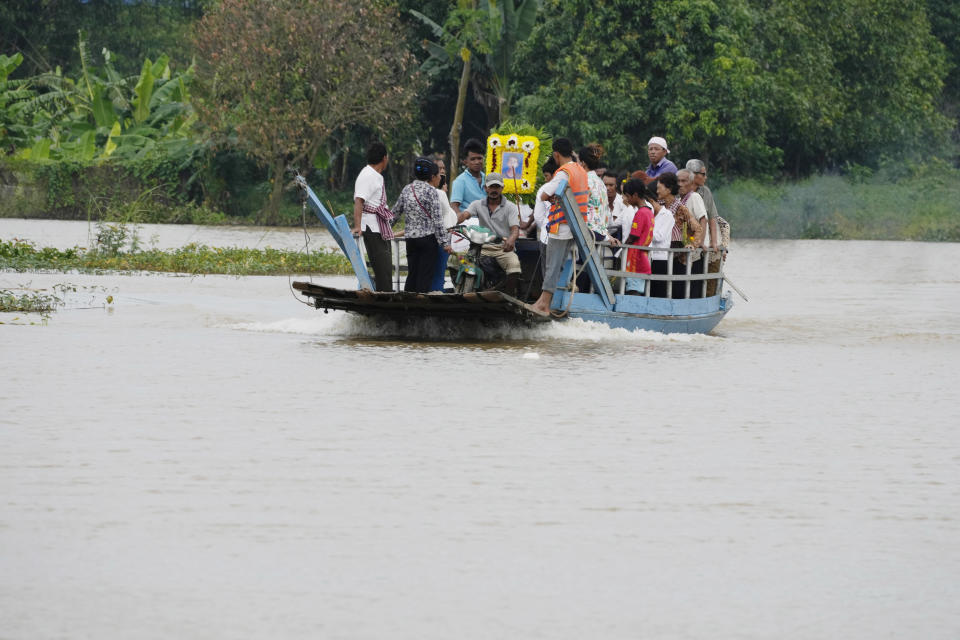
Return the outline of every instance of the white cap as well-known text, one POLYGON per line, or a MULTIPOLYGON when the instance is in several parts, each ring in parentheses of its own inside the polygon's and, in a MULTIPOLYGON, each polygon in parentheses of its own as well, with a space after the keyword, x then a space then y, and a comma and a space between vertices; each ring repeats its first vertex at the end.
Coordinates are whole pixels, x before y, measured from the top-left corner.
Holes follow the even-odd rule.
POLYGON ((666 140, 662 137, 656 136, 651 138, 648 142, 648 148, 651 144, 655 144, 660 146, 669 154, 669 149, 666 140))

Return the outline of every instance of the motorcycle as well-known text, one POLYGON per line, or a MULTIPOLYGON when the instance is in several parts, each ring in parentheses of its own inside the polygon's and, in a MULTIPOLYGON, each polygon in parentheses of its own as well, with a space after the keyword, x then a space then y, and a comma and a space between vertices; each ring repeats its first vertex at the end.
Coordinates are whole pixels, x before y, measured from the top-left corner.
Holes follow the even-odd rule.
POLYGON ((488 228, 480 226, 461 226, 451 232, 453 248, 468 243, 468 248, 462 252, 457 252, 459 259, 459 265, 454 280, 454 288, 457 293, 469 293, 484 288, 489 278, 484 269, 481 262, 482 248, 484 244, 499 242, 500 238, 488 228))

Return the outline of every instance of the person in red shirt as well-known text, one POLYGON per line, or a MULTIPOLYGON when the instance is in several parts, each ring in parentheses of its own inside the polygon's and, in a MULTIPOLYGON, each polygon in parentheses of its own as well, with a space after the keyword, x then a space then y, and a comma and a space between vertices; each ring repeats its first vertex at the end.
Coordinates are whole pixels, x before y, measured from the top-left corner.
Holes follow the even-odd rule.
MULTIPOLYGON (((646 185, 642 179, 635 178, 628 181, 623 188, 623 199, 626 204, 637 209, 630 227, 628 236, 622 244, 629 245, 649 246, 652 238, 654 217, 652 209, 645 199, 646 185)), ((651 274, 651 267, 648 251, 637 248, 627 249, 625 271, 640 274, 651 274)), ((625 289, 627 295, 643 295, 647 281, 641 278, 631 278, 627 277, 625 289)))

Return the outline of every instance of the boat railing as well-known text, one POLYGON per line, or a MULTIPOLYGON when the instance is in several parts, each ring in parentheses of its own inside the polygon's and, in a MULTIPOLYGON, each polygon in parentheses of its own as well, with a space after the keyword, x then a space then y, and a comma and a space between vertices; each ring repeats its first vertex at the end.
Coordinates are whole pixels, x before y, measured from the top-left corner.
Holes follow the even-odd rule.
MULTIPOLYGON (((727 250, 723 249, 658 248, 645 245, 630 245, 620 244, 615 246, 607 241, 600 241, 595 243, 602 256, 605 274, 609 278, 616 278, 616 293, 624 296, 627 278, 639 279, 649 282, 684 282, 683 295, 674 296, 673 286, 667 286, 666 297, 678 299, 689 299, 693 282, 703 281, 705 288, 708 281, 716 281, 716 291, 714 295, 722 295, 724 279, 723 271, 727 250), (626 258, 627 249, 641 250, 647 254, 648 259, 652 264, 651 253, 667 253, 667 274, 646 274, 627 271, 621 267, 626 258), (674 273, 675 260, 676 256, 687 256, 681 273, 674 273), (692 272, 696 254, 702 257, 703 270, 696 273, 692 272), (709 272, 710 264, 718 254, 720 258, 717 271, 709 272)), ((651 285, 644 287, 644 297, 651 297, 651 285)))
MULTIPOLYGON (((708 281, 716 281, 716 295, 723 295, 724 275, 723 271, 727 250, 676 248, 655 248, 644 245, 613 245, 607 241, 601 241, 594 243, 603 258, 605 276, 616 282, 615 293, 624 296, 627 278, 640 279, 650 282, 684 282, 683 295, 673 296, 673 286, 667 286, 666 298, 690 299, 691 282, 703 281, 705 288, 708 281), (652 252, 668 254, 666 274, 645 274, 626 271, 618 265, 624 263, 627 249, 637 249, 646 252, 649 260, 652 252), (682 273, 674 273, 675 255, 690 255, 698 252, 702 254, 704 268, 706 272, 694 273, 692 270, 695 260, 687 259, 682 273), (721 255, 717 271, 709 272, 709 266, 714 256, 721 255)), ((401 258, 401 249, 404 237, 392 238, 392 253, 395 290, 402 290, 402 274, 406 272, 406 265, 401 258)), ((651 297, 651 286, 645 286, 644 297, 651 297)), ((593 292, 592 283, 589 292, 593 292)))

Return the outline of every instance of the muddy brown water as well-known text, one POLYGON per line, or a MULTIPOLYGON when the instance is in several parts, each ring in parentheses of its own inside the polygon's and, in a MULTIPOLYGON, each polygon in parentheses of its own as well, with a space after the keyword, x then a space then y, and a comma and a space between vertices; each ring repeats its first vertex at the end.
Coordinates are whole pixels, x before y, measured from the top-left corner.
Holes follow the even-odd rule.
POLYGON ((711 336, 668 336, 620 331, 576 322, 529 330, 423 323, 408 329, 308 308, 293 297, 285 277, 254 278, 0 273, 0 288, 77 286, 46 325, 0 325, 0 617, 2 638, 817 638, 956 638, 960 632, 960 415, 955 388, 960 375, 960 280, 956 275, 957 244, 741 240, 732 251, 728 273, 747 294, 711 336))

